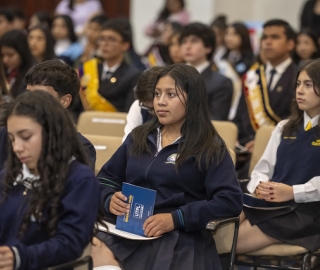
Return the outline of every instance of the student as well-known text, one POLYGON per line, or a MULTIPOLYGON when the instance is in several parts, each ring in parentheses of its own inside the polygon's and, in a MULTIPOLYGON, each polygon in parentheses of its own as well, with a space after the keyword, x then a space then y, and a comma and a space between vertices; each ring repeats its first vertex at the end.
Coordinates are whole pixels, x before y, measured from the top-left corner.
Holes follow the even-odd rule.
POLYGON ((168 50, 169 50, 169 54, 171 61, 174 64, 181 63, 185 62, 183 61, 183 57, 182 55, 179 41, 182 29, 176 29, 178 30, 174 30, 171 36, 170 35, 168 50))
POLYGON ((6 33, 1 37, 0 42, 0 47, 2 56, 2 60, 7 78, 7 81, 9 85, 10 94, 14 97, 16 97, 24 91, 25 87, 24 81, 24 77, 28 70, 34 63, 34 61, 28 45, 27 38, 26 34, 20 30, 11 30, 6 33))
POLYGON ((317 163, 320 157, 319 144, 320 87, 320 61, 316 60, 306 64, 298 74, 296 83, 295 100, 292 107, 292 113, 288 120, 284 120, 278 123, 261 158, 252 172, 251 180, 248 185, 248 190, 263 200, 270 202, 287 202, 291 207, 286 209, 269 211, 245 208, 242 215, 237 245, 237 253, 245 253, 258 250, 274 243, 282 242, 302 246, 311 251, 315 251, 320 248, 320 224, 315 218, 319 215, 320 197, 319 183, 320 177, 320 168, 317 163))
POLYGON ((84 51, 80 58, 81 63, 88 61, 94 57, 100 56, 99 55, 98 48, 99 46, 98 41, 102 29, 102 25, 107 22, 108 19, 106 15, 102 14, 95 16, 89 20, 88 25, 85 30, 85 36, 87 40, 87 43, 84 49, 84 51))
POLYGON ((163 67, 154 67, 142 73, 138 80, 137 84, 134 90, 136 99, 131 106, 128 113, 127 117, 127 121, 124 130, 125 134, 122 141, 124 141, 128 135, 133 129, 149 120, 154 113, 153 104, 154 91, 154 87, 156 79, 159 74, 163 69, 163 67))
POLYGON ((253 63, 254 57, 251 45, 249 31, 245 25, 241 22, 237 22, 232 24, 227 28, 225 36, 225 43, 227 50, 223 58, 229 61, 241 78, 243 76, 253 63))
POLYGON ((210 27, 200 23, 191 23, 183 28, 180 38, 181 49, 184 61, 188 64, 196 68, 201 75, 205 83, 207 92, 207 103, 209 108, 211 120, 227 120, 231 104, 233 92, 233 88, 231 80, 222 75, 212 66, 211 61, 215 47, 215 38, 214 33, 210 27))
POLYGON ((53 20, 51 31, 53 37, 55 41, 54 48, 55 55, 71 66, 73 65, 75 60, 79 58, 83 51, 81 44, 77 41, 77 37, 74 31, 72 19, 67 15, 56 15, 53 20))
POLYGON ((15 7, 11 7, 9 8, 13 16, 13 29, 25 30, 26 24, 26 18, 25 14, 21 8, 15 7))
POLYGON ((2 8, 4 7, 0 8, 0 37, 1 37, 8 31, 13 29, 13 23, 14 17, 10 9, 11 8, 2 8))
POLYGON ((141 72, 132 66, 127 64, 124 60, 124 55, 130 47, 131 35, 131 29, 119 18, 110 20, 103 26, 99 40, 99 48, 103 62, 96 58, 86 62, 79 69, 82 85, 81 98, 85 110, 108 111, 114 111, 127 112, 134 100, 134 96, 133 89, 141 72))
MULTIPOLYGON (((40 90, 46 91, 58 99, 64 108, 68 108, 70 111, 73 106, 78 94, 80 86, 80 82, 76 71, 66 64, 58 60, 48 60, 33 66, 28 72, 25 78, 25 82, 29 91, 40 90)), ((94 170, 96 158, 96 152, 92 144, 84 137, 79 133, 77 133, 78 137, 84 148, 91 168, 94 170)), ((6 161, 5 149, 7 148, 6 139, 0 141, 0 160, 6 161)), ((0 171, 3 167, 3 163, 0 162, 0 171)))
POLYGON ((303 65, 305 61, 319 58, 320 56, 320 47, 318 41, 318 36, 311 30, 306 28, 299 32, 296 39, 296 44, 294 56, 295 63, 299 66, 303 65))
POLYGON ((37 25, 35 26, 29 30, 28 37, 28 42, 30 50, 33 56, 38 63, 48 60, 52 60, 56 58, 54 51, 53 43, 53 38, 49 29, 48 28, 41 25, 37 25))
POLYGON ((112 220, 125 213, 128 205, 121 191, 121 184, 125 182, 153 189, 157 191, 154 214, 145 221, 144 226, 145 236, 163 236, 151 241, 132 241, 109 234, 99 233, 98 237, 103 243, 97 240, 92 253, 95 266, 106 264, 119 265, 115 258, 123 265, 124 269, 197 269, 202 270, 221 269, 219 257, 211 233, 205 230, 207 222, 215 218, 236 216, 240 213, 242 205, 242 194, 235 175, 232 161, 224 143, 212 125, 207 107, 207 97, 204 82, 195 68, 182 64, 177 64, 166 67, 158 76, 155 86, 153 103, 155 114, 151 120, 133 130, 126 140, 113 156, 103 167, 98 175, 101 183, 101 202, 104 208, 106 217, 112 220))
POLYGON ((254 145, 254 138, 256 130, 263 125, 274 125, 283 119, 287 118, 290 113, 290 107, 293 99, 294 79, 297 73, 297 68, 291 58, 291 54, 295 46, 295 32, 288 23, 282 20, 275 19, 266 22, 263 27, 263 32, 261 44, 261 49, 267 62, 265 66, 258 63, 254 64, 244 76, 244 87, 237 112, 234 121, 238 127, 238 137, 239 143, 247 148, 249 152, 252 152, 254 145))
POLYGON ((90 241, 93 235, 94 224, 97 219, 99 207, 99 185, 92 171, 86 165, 85 155, 69 116, 56 99, 43 91, 27 92, 18 97, 11 105, 8 111, 7 126, 10 143, 8 160, 5 170, 0 173, 0 221, 1 225, 0 238, 0 268, 13 269, 40 269, 72 261, 78 258, 90 241), (11 220, 13 216, 15 217, 14 227, 11 220))

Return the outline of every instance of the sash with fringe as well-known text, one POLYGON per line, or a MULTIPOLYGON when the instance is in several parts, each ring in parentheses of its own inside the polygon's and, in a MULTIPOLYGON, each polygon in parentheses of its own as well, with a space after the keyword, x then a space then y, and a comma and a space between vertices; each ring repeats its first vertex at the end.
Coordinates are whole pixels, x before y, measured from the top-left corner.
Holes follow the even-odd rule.
POLYGON ((98 68, 98 59, 94 58, 83 64, 83 70, 81 75, 81 70, 79 71, 81 79, 81 84, 82 90, 80 90, 80 96, 84 109, 87 110, 103 111, 110 112, 116 112, 117 110, 108 100, 103 97, 98 93, 99 87, 99 81, 100 83, 98 68))
POLYGON ((256 62, 244 76, 244 81, 243 91, 245 98, 250 119, 251 125, 255 131, 262 126, 269 125, 275 125, 282 119, 275 114, 270 105, 269 101, 269 97, 266 80, 264 66, 256 62))

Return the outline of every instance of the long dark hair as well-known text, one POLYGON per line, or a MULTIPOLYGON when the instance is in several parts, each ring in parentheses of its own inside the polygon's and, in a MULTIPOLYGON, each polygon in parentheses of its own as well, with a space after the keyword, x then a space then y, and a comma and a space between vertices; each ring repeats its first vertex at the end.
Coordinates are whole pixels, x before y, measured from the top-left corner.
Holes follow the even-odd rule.
POLYGON ((29 48, 26 35, 23 31, 19 30, 12 30, 5 33, 0 40, 0 47, 8 47, 14 49, 19 55, 21 59, 21 63, 18 69, 18 74, 16 80, 12 86, 10 90, 11 95, 15 97, 20 94, 24 77, 27 72, 34 62, 32 55, 29 48))
MULTIPOLYGON (((311 55, 311 59, 316 59, 320 57, 320 46, 318 42, 318 36, 312 29, 308 28, 304 28, 297 34, 296 39, 296 44, 298 41, 299 34, 300 35, 305 35, 309 37, 313 42, 314 46, 316 47, 316 51, 311 55)), ((298 64, 299 64, 300 59, 301 60, 296 51, 296 48, 293 54, 293 58, 297 65, 298 64)), ((296 45, 297 47, 297 43, 296 45)))
POLYGON ((29 36, 31 32, 35 30, 40 30, 45 36, 46 44, 44 53, 42 57, 42 61, 51 60, 55 59, 56 57, 54 51, 54 40, 52 36, 51 32, 49 28, 43 25, 36 25, 29 30, 29 34, 28 34, 29 36))
MULTIPOLYGON (((206 91, 204 82, 201 76, 194 67, 183 64, 175 64, 165 67, 159 74, 155 82, 155 86, 161 77, 169 76, 175 81, 176 87, 176 91, 182 91, 187 94, 186 107, 186 119, 181 128, 181 134, 183 138, 179 144, 177 155, 176 165, 177 169, 184 161, 192 156, 195 156, 198 167, 202 169, 201 163, 204 159, 206 169, 213 160, 220 162, 225 151, 226 147, 222 140, 213 126, 209 116, 206 91)), ((155 114, 151 120, 133 130, 132 135, 133 143, 131 151, 133 155, 139 154, 145 152, 151 152, 147 142, 147 138, 149 134, 161 125, 155 114)))
MULTIPOLYGON (((292 136, 298 130, 304 119, 304 111, 299 109, 296 99, 294 99, 291 109, 291 114, 287 123, 284 127, 283 132, 284 136, 292 136)), ((312 81, 313 83, 313 88, 316 95, 320 97, 320 59, 316 60, 306 62, 297 75, 296 80, 297 81, 299 74, 303 71, 305 71, 312 81)), ((320 118, 319 120, 318 127, 320 124, 320 118)))
MULTIPOLYGON (((88 164, 84 151, 76 133, 73 123, 67 111, 61 105, 58 100, 45 91, 28 91, 18 97, 14 102, 9 105, 7 113, 7 119, 13 115, 30 117, 35 121, 42 126, 42 148, 37 167, 39 173, 41 185, 33 184, 33 188, 28 199, 29 200, 27 210, 23 218, 20 233, 23 234, 27 229, 32 215, 38 220, 43 221, 48 232, 51 236, 55 233, 59 214, 60 200, 65 188, 69 167, 69 163, 72 157, 84 164, 88 164), (44 221, 41 213, 44 209, 48 209, 48 217, 44 221)), ((6 173, 4 181, 4 191, 3 189, 4 200, 11 189, 15 180, 21 174, 22 164, 16 156, 10 142, 8 148, 8 159, 6 165, 6 173)))
POLYGON ((1 60, 0 63, 0 105, 1 107, 1 102, 3 97, 6 96, 10 95, 9 94, 6 83, 6 79, 3 67, 3 64, 1 60))
POLYGON ((77 37, 74 30, 74 25, 72 19, 69 15, 56 15, 53 20, 52 25, 53 25, 55 20, 61 18, 65 23, 68 30, 68 37, 72 43, 77 41, 77 37))
MULTIPOLYGON (((167 4, 168 0, 166 0, 165 3, 165 5, 162 10, 161 10, 157 20, 158 22, 163 21, 165 21, 170 15, 171 14, 167 6, 167 4)), ((185 4, 184 0, 179 0, 181 5, 182 10, 185 6, 185 4)))
MULTIPOLYGON (((241 44, 239 50, 241 54, 241 55, 252 54, 253 54, 252 48, 250 40, 250 36, 248 28, 246 27, 244 23, 240 22, 236 22, 228 26, 234 28, 236 33, 240 36, 241 40, 241 44)), ((229 54, 230 52, 229 48, 226 53, 226 58, 229 54)))

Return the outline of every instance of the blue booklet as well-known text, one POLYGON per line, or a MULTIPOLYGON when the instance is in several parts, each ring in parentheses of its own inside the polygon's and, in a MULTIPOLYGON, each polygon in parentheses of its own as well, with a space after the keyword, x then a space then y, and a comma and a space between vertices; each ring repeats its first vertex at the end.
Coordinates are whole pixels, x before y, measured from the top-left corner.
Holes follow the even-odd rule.
POLYGON ((127 183, 123 183, 122 188, 122 194, 127 197, 127 201, 130 205, 130 209, 129 212, 122 216, 117 216, 116 225, 116 229, 122 230, 131 233, 143 236, 145 236, 144 234, 143 225, 146 219, 153 214, 154 207, 156 195, 156 191, 127 183))

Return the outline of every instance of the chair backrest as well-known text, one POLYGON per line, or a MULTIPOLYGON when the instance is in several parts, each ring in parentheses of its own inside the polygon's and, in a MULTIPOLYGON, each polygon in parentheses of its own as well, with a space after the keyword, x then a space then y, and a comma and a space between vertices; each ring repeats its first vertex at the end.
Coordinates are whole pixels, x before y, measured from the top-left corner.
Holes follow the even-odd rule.
POLYGON ((254 148, 251 156, 249 170, 249 176, 250 176, 252 171, 257 163, 261 157, 266 147, 271 136, 273 129, 274 131, 275 126, 269 125, 267 126, 263 126, 257 130, 255 137, 254 148))
POLYGON ((124 137, 124 128, 126 124, 126 119, 127 113, 117 112, 106 112, 90 111, 86 111, 81 113, 78 120, 77 128, 80 133, 85 134, 102 135, 113 136, 124 137))
POLYGON ((236 125, 232 122, 228 121, 217 121, 213 120, 212 122, 215 128, 221 137, 225 142, 228 148, 234 150, 235 148, 236 143, 238 135, 238 129, 236 125))
POLYGON ((96 153, 96 157, 95 170, 96 174, 99 172, 102 167, 110 158, 114 153, 120 146, 122 143, 122 137, 108 136, 95 135, 87 134, 83 134, 93 145, 95 147, 96 153))

